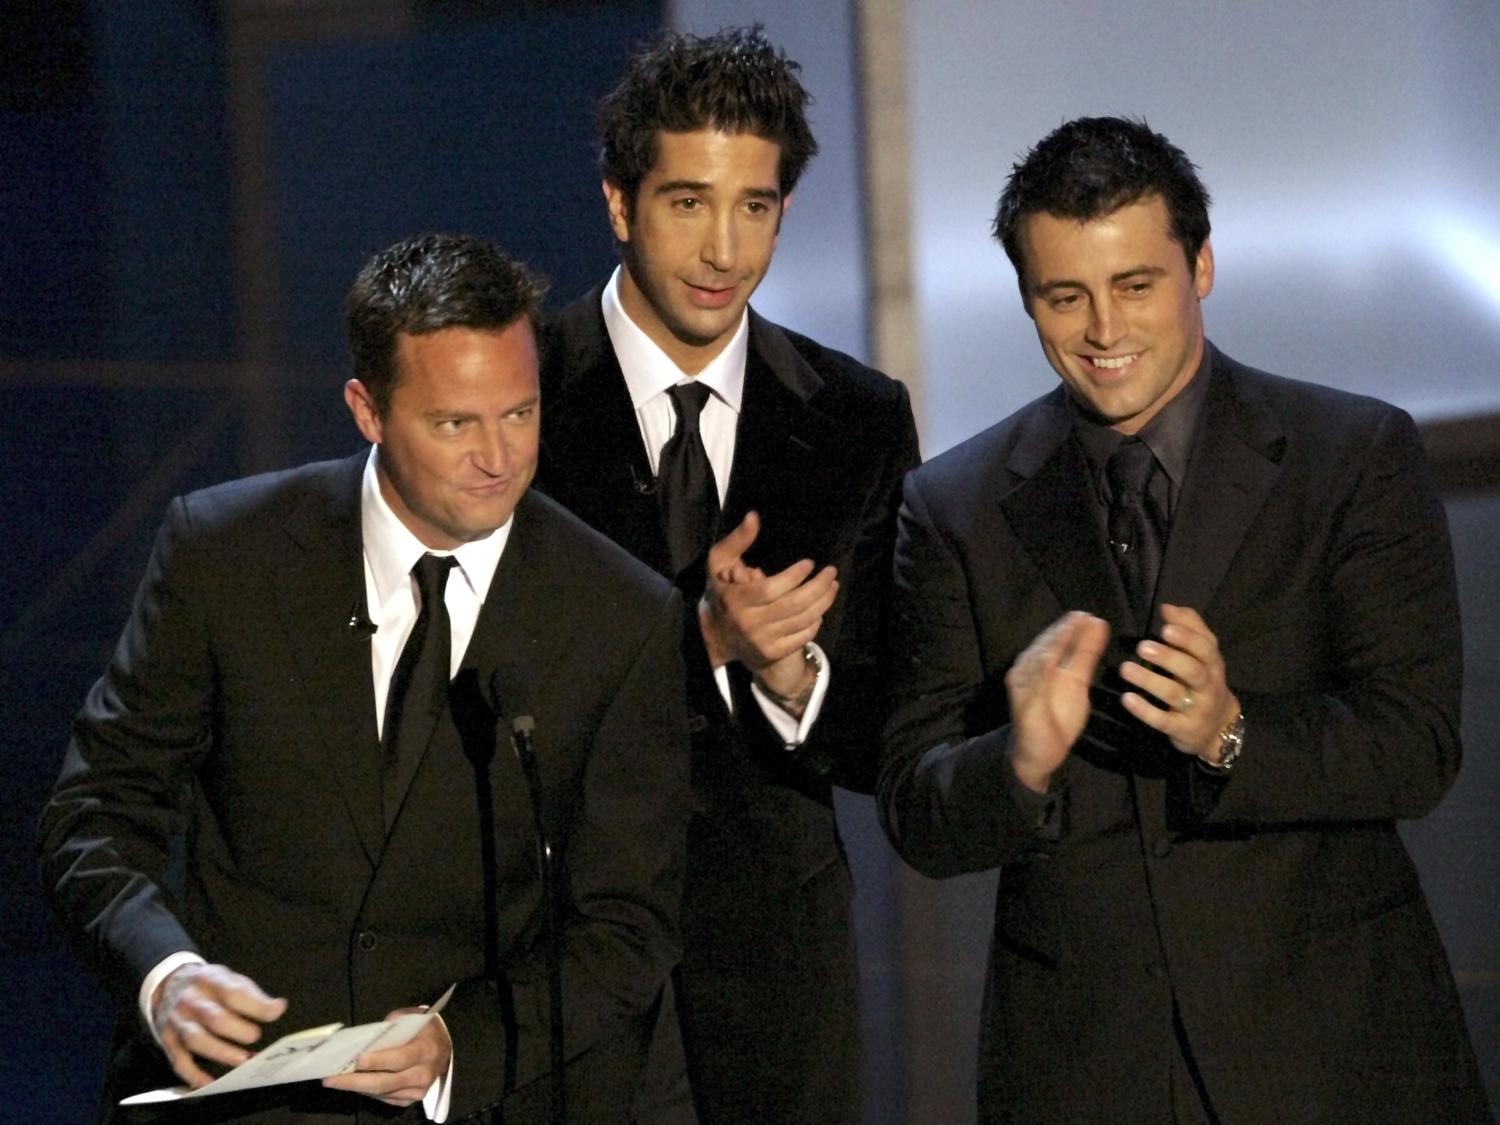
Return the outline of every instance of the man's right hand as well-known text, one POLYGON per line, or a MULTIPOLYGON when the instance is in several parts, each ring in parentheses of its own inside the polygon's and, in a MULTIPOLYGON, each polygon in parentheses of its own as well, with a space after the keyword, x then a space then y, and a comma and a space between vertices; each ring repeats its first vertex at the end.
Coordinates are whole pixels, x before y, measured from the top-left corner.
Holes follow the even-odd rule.
POLYGON ((255 982, 223 965, 195 963, 181 966, 169 974, 158 987, 151 1005, 153 1027, 175 1072, 185 1083, 195 1088, 208 1084, 214 1078, 197 1065, 197 1056, 230 1066, 239 1065, 252 1055, 245 1047, 258 1041, 263 1033, 260 1024, 277 1020, 287 1009, 286 999, 268 997, 255 982))
POLYGON ((1104 620, 1079 611, 1068 612, 1041 633, 1005 673, 1012 729, 1011 759, 1018 778, 1033 791, 1046 793, 1053 773, 1063 764, 1086 725, 1090 713, 1089 686, 1109 639, 1109 626, 1104 620))

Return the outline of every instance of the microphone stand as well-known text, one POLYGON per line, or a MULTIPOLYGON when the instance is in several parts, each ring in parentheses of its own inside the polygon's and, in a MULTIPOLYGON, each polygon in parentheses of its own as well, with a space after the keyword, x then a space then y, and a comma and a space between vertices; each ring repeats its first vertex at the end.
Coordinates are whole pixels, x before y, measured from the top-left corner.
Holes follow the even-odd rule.
POLYGON ((562 917, 561 888, 557 879, 552 848, 545 829, 541 783, 533 745, 534 717, 520 714, 511 722, 512 744, 522 769, 529 794, 537 843, 538 865, 546 908, 545 920, 551 1056, 549 1118, 552 1125, 564 1125, 566 1120, 564 1071, 565 1057, 563 1026, 561 961, 561 931, 562 917))
POLYGON ((473 768, 477 809, 482 887, 484 972, 487 983, 496 1000, 505 1034, 506 1048, 502 1090, 514 1088, 516 1061, 516 1018, 510 992, 500 965, 495 811, 491 780, 491 769, 500 740, 499 716, 494 709, 493 694, 482 703, 460 675, 449 694, 455 721, 459 728, 465 754, 473 768))

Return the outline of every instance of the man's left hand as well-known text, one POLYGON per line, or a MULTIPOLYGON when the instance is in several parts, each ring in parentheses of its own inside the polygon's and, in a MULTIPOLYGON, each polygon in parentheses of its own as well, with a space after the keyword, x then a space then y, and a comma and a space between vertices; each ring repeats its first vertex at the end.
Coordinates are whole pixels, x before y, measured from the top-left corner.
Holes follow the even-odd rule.
MULTIPOLYGON (((359 1057, 353 1072, 323 1079, 324 1086, 370 1096, 392 1106, 403 1107, 422 1100, 435 1081, 447 1074, 452 1052, 451 1040, 441 1018, 433 1018, 408 1042, 398 1047, 367 1052, 359 1057)), ((423 1006, 396 1009, 386 1015, 385 1020, 424 1011, 423 1006)))
POLYGON ((707 584, 699 606, 699 623, 710 659, 715 667, 735 660, 745 665, 764 688, 781 697, 793 697, 803 690, 812 676, 803 658, 804 646, 816 637, 824 616, 838 594, 837 570, 830 565, 818 570, 810 559, 804 559, 771 576, 744 563, 743 554, 757 538, 760 526, 758 514, 750 512, 739 525, 708 551, 707 584))
POLYGON ((1240 704, 1228 686, 1226 670, 1216 637, 1194 609, 1163 604, 1160 608, 1164 624, 1160 640, 1143 640, 1136 646, 1136 655, 1161 670, 1155 671, 1131 660, 1120 666, 1121 676, 1132 685, 1161 702, 1158 707, 1136 692, 1126 692, 1121 701, 1131 715, 1168 737, 1178 751, 1198 757, 1211 764, 1218 764, 1222 732, 1240 712, 1240 704))

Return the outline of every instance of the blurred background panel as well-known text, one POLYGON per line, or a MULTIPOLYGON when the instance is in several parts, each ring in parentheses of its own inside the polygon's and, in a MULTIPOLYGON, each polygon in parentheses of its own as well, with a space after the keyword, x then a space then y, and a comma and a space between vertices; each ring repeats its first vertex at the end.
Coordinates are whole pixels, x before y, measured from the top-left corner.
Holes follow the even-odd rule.
POLYGON ((5 815, 0 820, 0 978, 9 993, 0 1025, 3 1120, 76 1123, 94 1117, 111 1014, 101 991, 78 967, 41 903, 33 856, 35 816, 58 767, 69 721, 117 637, 163 508, 173 494, 248 472, 349 453, 358 443, 339 395, 346 372, 340 301, 364 259, 399 238, 428 229, 487 236, 551 275, 559 300, 580 292, 614 263, 594 163, 592 111, 634 45, 660 32, 663 10, 658 2, 472 4, 266 0, 22 3, 0 7, 7 62, 0 70, 0 463, 9 550, 0 554, 0 700, 4 700, 5 815))

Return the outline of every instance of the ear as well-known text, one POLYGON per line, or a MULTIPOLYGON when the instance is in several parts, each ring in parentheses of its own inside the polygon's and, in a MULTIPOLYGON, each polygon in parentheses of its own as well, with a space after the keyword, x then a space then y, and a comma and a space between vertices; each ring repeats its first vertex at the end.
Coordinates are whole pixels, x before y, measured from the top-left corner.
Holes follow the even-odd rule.
POLYGON ((1212 289, 1214 280, 1214 260, 1211 241, 1206 238, 1199 251, 1194 264, 1194 287, 1196 295, 1200 301, 1208 296, 1212 289))
POLYGON ((629 241, 629 227, 630 201, 624 189, 607 179, 602 182, 602 189, 606 201, 610 223, 615 239, 622 244, 629 241))
POLYGON ((344 386, 344 399, 362 436, 373 444, 378 444, 382 441, 383 429, 380 416, 368 388, 359 379, 349 379, 344 386))

